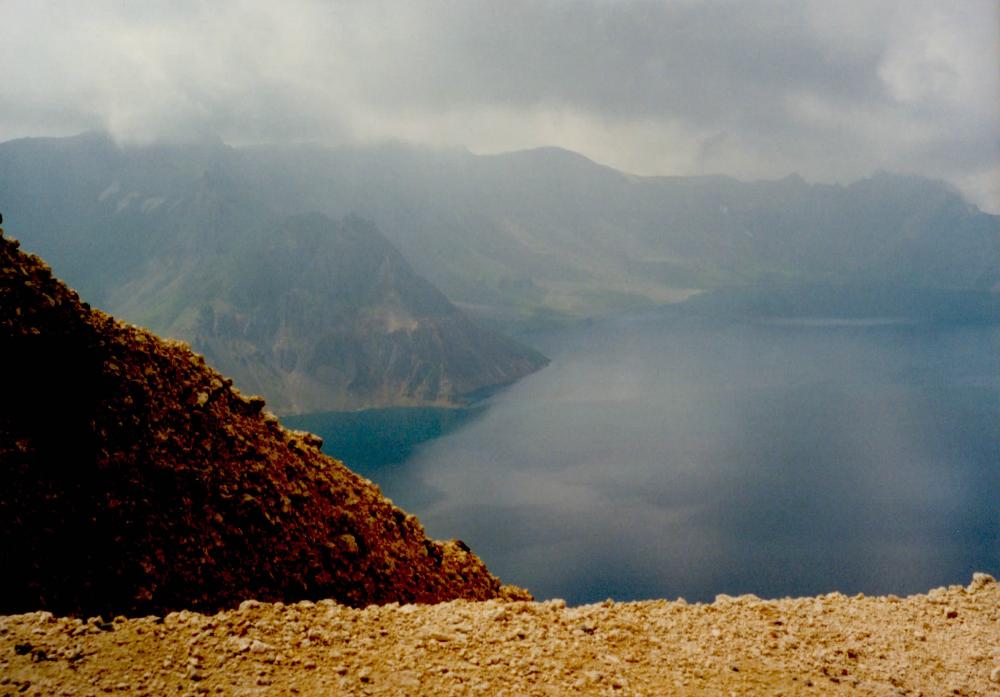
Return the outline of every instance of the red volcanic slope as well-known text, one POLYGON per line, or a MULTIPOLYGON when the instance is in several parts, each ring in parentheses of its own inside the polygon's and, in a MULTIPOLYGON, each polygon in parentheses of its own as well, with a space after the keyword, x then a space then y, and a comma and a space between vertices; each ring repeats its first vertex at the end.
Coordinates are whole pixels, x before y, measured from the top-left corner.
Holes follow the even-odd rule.
POLYGON ((428 540, 419 522, 384 498, 377 487, 320 452, 318 437, 283 429, 258 397, 245 397, 184 344, 165 340, 92 309, 54 276, 40 259, 22 252, 17 242, 0 236, 0 356, 3 362, 0 408, 0 614, 47 608, 62 613, 147 614, 185 608, 209 611, 233 606, 243 599, 286 600, 329 597, 350 605, 527 596, 519 589, 504 587, 462 543, 428 540))

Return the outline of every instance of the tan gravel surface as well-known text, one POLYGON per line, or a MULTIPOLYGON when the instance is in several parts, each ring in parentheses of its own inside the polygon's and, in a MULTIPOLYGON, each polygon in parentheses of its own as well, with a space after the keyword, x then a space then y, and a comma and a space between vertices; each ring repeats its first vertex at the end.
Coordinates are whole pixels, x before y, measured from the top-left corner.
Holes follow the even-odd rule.
POLYGON ((246 601, 238 609, 211 616, 184 611, 157 618, 80 621, 39 613, 0 617, 0 694, 97 695, 119 692, 133 694, 318 695, 389 694, 412 695, 669 695, 1000 695, 1000 586, 990 576, 978 573, 968 587, 954 586, 911 597, 847 597, 836 593, 821 597, 764 601, 752 596, 719 597, 711 604, 659 601, 603 604, 569 608, 562 602, 454 601, 436 605, 392 605, 353 609, 328 601, 287 605, 246 601))

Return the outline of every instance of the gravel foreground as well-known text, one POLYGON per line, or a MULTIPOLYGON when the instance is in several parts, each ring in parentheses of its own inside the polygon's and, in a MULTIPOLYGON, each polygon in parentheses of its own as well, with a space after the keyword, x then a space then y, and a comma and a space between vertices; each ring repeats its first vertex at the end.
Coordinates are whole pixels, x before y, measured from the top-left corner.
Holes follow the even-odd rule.
POLYGON ((968 587, 953 586, 910 597, 847 597, 837 592, 814 598, 762 600, 752 596, 719 596, 713 604, 687 604, 683 600, 601 604, 570 608, 563 602, 455 601, 434 605, 392 605, 353 609, 329 601, 274 604, 245 601, 238 609, 209 616, 182 610, 162 618, 60 619, 46 612, 0 617, 0 694, 93 695, 116 693, 143 695, 376 695, 577 695, 1000 695, 1000 586, 987 574, 976 574, 968 587))

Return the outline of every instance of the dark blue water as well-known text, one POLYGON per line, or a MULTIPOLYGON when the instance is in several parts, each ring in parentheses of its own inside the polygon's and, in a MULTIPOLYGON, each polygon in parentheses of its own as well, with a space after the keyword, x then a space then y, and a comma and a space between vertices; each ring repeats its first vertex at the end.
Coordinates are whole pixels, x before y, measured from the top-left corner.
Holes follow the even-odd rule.
POLYGON ((423 510, 442 493, 413 477, 410 469, 405 464, 420 444, 440 437, 472 421, 488 409, 487 404, 460 409, 444 408, 394 408, 363 410, 346 412, 325 412, 283 417, 282 421, 286 426, 314 433, 324 438, 323 451, 343 461, 354 471, 373 480, 391 497, 401 495, 402 499, 394 501, 410 511, 423 510))
POLYGON ((494 397, 472 413, 420 410, 403 419, 397 410, 371 415, 367 425, 345 428, 344 415, 318 415, 306 426, 328 437, 327 450, 381 484, 391 499, 419 516, 434 537, 464 539, 504 581, 526 586, 539 598, 562 597, 571 602, 682 596, 692 600, 749 592, 768 597, 831 591, 905 594, 944 584, 967 582, 976 569, 1000 575, 1000 328, 875 322, 822 321, 717 323, 654 314, 621 318, 536 338, 536 344, 554 360, 550 366, 494 397))

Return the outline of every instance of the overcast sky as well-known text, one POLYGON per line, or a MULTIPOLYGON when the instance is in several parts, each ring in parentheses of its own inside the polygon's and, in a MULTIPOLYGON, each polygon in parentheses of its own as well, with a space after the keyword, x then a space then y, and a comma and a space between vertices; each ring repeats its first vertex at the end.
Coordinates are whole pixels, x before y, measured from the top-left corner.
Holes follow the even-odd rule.
POLYGON ((0 0, 0 140, 33 135, 66 135, 89 129, 107 129, 121 140, 186 139, 216 133, 229 143, 301 141, 368 142, 389 139, 491 152, 545 145, 563 146, 615 167, 639 174, 725 173, 744 178, 783 176, 795 171, 815 181, 847 181, 883 169, 945 177, 985 209, 1000 213, 1000 1, 991 0, 681 0, 657 2, 516 0, 433 2, 150 1, 134 2, 0 0))

